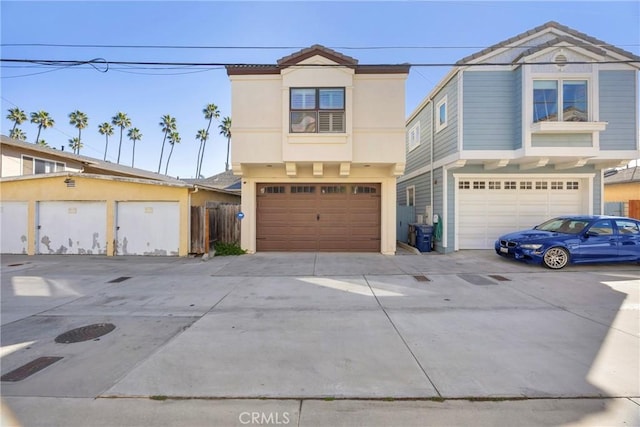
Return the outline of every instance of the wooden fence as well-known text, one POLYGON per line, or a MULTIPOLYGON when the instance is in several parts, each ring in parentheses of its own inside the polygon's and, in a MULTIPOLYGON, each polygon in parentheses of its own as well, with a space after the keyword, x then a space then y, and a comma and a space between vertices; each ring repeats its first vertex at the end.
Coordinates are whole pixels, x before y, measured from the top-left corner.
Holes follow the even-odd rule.
POLYGON ((231 204, 215 202, 208 202, 206 207, 191 207, 191 247, 190 252, 196 254, 202 254, 211 252, 216 241, 217 242, 236 244, 240 244, 240 220, 236 217, 242 208, 239 204, 231 204))

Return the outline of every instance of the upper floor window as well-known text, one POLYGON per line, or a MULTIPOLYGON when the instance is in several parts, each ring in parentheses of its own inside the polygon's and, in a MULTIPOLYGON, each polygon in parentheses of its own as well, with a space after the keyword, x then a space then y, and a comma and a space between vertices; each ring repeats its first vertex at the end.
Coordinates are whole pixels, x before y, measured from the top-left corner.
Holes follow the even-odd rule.
POLYGON ((408 150, 410 151, 414 149, 419 145, 420 145, 420 122, 417 122, 409 131, 409 135, 408 150))
POLYGON ((533 122, 550 121, 565 121, 584 122, 588 121, 588 84, 587 80, 535 80, 533 83, 533 122))
POLYGON ((292 88, 290 91, 290 132, 295 133, 336 133, 345 132, 345 92, 344 88, 292 88))
POLYGON ((41 159, 36 158, 28 156, 22 156, 22 175, 41 174, 65 171, 65 165, 64 163, 41 159))
POLYGON ((438 102, 436 106, 436 132, 439 132, 447 126, 448 117, 447 110, 447 96, 446 96, 438 102))

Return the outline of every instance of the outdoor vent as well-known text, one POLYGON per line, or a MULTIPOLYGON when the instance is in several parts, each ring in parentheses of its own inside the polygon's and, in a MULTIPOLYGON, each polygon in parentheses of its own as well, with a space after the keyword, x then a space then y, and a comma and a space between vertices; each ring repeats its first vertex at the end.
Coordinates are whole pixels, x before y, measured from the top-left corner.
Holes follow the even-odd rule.
POLYGON ((554 61, 556 65, 559 69, 561 69, 565 67, 568 60, 565 54, 559 53, 554 57, 554 61))

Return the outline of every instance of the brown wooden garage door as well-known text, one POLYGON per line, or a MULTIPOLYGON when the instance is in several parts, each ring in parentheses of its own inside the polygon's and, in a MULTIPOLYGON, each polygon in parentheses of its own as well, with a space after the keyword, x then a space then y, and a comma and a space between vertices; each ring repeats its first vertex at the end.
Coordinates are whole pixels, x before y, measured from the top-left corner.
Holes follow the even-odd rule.
POLYGON ((380 184, 257 184, 257 251, 321 251, 376 252, 380 251, 380 184))

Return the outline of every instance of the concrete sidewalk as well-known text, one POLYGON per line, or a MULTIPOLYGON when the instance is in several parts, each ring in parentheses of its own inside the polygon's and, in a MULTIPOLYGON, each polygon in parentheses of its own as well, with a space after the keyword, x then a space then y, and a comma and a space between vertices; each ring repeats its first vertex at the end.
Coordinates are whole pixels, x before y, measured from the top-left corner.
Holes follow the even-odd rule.
POLYGON ((5 419, 12 411, 21 425, 346 425, 562 425, 638 425, 640 421, 640 270, 636 264, 584 266, 555 271, 502 259, 490 251, 464 251, 449 255, 307 254, 263 254, 209 259, 177 258, 37 256, 2 256, 2 375, 40 357, 54 356, 62 359, 21 381, 1 382, 5 419), (112 323, 116 329, 95 340, 59 345, 53 339, 68 330, 97 323, 112 323))

